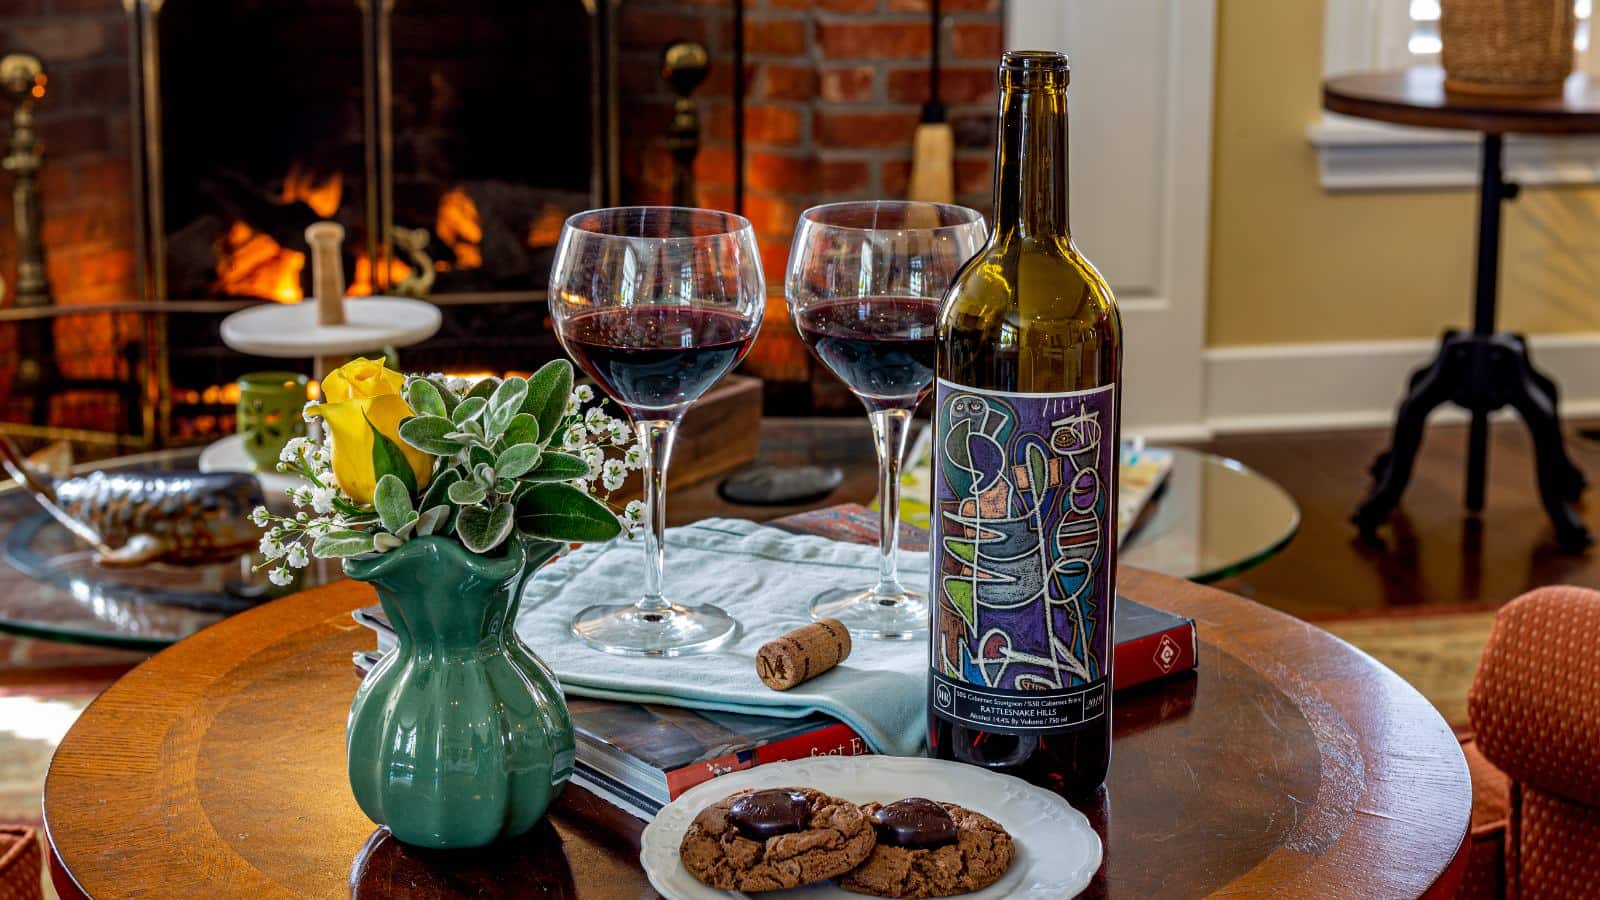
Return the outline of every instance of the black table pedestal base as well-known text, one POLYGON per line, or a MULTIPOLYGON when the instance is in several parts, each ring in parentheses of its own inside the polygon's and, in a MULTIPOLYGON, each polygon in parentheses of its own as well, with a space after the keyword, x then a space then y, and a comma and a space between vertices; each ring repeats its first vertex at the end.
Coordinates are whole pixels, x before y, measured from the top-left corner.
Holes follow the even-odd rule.
POLYGON ((1558 543, 1566 550, 1578 551, 1593 542, 1587 527, 1568 505, 1579 498, 1587 482, 1565 451, 1558 412, 1556 383, 1533 367, 1526 342, 1520 335, 1501 333, 1483 335, 1451 330, 1445 334, 1437 358, 1411 375, 1409 391, 1400 405, 1390 450, 1380 455, 1372 467, 1374 485, 1351 519, 1370 538, 1398 503, 1412 472, 1427 417, 1442 404, 1453 403, 1472 413, 1466 492, 1467 507, 1475 512, 1482 508, 1486 467, 1488 413, 1510 405, 1524 420, 1535 446, 1537 481, 1543 506, 1554 527, 1558 543))

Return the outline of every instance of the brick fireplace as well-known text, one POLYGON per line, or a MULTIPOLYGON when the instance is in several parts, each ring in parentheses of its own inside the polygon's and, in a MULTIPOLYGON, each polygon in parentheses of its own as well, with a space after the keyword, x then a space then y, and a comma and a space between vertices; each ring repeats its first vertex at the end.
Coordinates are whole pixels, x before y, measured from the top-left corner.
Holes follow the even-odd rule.
MULTIPOLYGON (((668 202, 673 173, 665 137, 674 95, 658 73, 662 47, 673 39, 698 41, 710 51, 711 74, 693 95, 702 120, 701 149, 695 167, 695 203, 732 210, 738 200, 759 231, 770 285, 780 289, 794 219, 806 206, 828 200, 902 196, 909 175, 911 136, 927 92, 928 0, 745 0, 743 12, 743 167, 736 160, 735 0, 615 0, 619 196, 626 203, 668 202)), ((133 30, 122 0, 0 0, 0 52, 29 51, 42 58, 51 79, 35 116, 45 156, 41 181, 43 230, 55 303, 65 308, 117 303, 137 298, 134 184, 133 30)), ((957 137, 956 181, 959 202, 984 209, 990 190, 995 62, 1002 47, 1000 0, 943 0, 943 94, 957 137)), ((136 355, 141 330, 106 312, 55 323, 56 355, 64 375, 122 378, 131 346, 136 355)), ((771 381, 805 379, 810 365, 790 334, 781 304, 773 305, 765 337, 747 365, 771 381)), ((122 419, 101 400, 62 397, 48 411, 53 426, 114 429, 122 419)), ((0 419, 16 420, 21 408, 9 390, 19 330, 0 321, 0 419)), ((10 204, 0 205, 0 273, 13 284, 15 252, 10 204)), ((537 164, 539 147, 536 141, 524 149, 530 164, 537 164)), ((0 138, 10 130, 7 116, 0 118, 0 138)))

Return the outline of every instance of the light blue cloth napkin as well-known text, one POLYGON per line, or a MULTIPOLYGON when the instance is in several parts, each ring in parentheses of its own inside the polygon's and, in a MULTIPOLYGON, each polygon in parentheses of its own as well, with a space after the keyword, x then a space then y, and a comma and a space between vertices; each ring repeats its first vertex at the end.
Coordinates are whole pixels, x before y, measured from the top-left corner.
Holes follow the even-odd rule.
MULTIPOLYGON (((850 657, 835 669, 783 693, 769 689, 757 678, 754 657, 762 644, 809 622, 808 601, 825 588, 868 586, 877 578, 877 548, 788 533, 743 520, 712 519, 667 531, 665 594, 676 602, 717 604, 740 623, 735 636, 713 653, 662 659, 618 656, 591 649, 571 634, 570 623, 576 613, 589 605, 637 597, 643 580, 643 554, 638 539, 586 546, 544 568, 531 578, 516 625, 519 636, 554 669, 564 688, 574 695, 789 718, 821 711, 848 724, 878 752, 894 755, 919 755, 926 741, 927 641, 854 640, 850 657)), ((908 585, 927 582, 928 562, 925 554, 902 554, 902 575, 908 585)))

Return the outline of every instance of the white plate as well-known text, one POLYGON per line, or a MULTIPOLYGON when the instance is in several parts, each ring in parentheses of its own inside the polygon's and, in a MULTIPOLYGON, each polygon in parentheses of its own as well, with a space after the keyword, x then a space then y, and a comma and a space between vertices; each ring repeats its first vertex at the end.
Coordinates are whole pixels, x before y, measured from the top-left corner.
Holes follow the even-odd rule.
POLYGON ((257 471, 253 460, 245 449, 242 436, 232 435, 218 440, 202 450, 197 466, 201 472, 243 472, 255 475, 262 488, 264 498, 275 507, 292 506, 288 499, 287 490, 307 483, 301 475, 270 470, 257 471))
MULTIPOLYGON (((1088 885, 1101 860, 1101 841, 1085 817, 1060 797, 1015 778, 969 765, 922 758, 878 756, 822 757, 765 765, 725 775, 690 789, 662 810, 642 833, 641 861, 652 885, 670 900, 721 900, 748 895, 718 890, 703 884, 683 867, 677 850, 691 821, 704 808, 737 790, 803 786, 859 803, 888 802, 916 796, 954 803, 993 818, 1011 834, 1014 842, 1014 860, 1004 876, 988 888, 965 896, 974 900, 1009 898, 1056 900, 1074 896, 1088 885)), ((824 882, 798 889, 754 895, 763 900, 860 900, 860 896, 824 882)))

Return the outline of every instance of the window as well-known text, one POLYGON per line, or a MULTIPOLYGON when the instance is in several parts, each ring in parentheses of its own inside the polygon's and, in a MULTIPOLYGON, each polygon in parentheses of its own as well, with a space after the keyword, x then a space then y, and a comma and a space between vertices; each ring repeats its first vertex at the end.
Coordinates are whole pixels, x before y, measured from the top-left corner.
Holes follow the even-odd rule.
MULTIPOLYGON (((1322 112, 1308 129, 1308 137, 1318 152, 1322 185, 1328 191, 1426 188, 1468 188, 1477 186, 1479 136, 1473 133, 1399 127, 1322 112)), ((1325 0, 1324 72, 1329 75, 1420 65, 1438 65, 1440 0, 1325 0)), ((1600 137, 1551 138, 1513 135, 1507 141, 1507 167, 1510 178, 1529 185, 1600 183, 1600 137)), ((1575 70, 1600 75, 1600 49, 1590 54, 1590 27, 1595 0, 1573 0, 1579 22, 1575 37, 1575 70)))
MULTIPOLYGON (((1414 64, 1437 63, 1441 47, 1439 21, 1441 13, 1440 0, 1408 0, 1409 32, 1406 45, 1408 62, 1414 64)), ((1574 0, 1578 22, 1574 41, 1577 54, 1576 70, 1587 71, 1587 54, 1589 47, 1589 31, 1593 0, 1574 0)))

